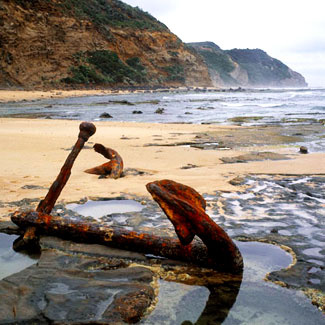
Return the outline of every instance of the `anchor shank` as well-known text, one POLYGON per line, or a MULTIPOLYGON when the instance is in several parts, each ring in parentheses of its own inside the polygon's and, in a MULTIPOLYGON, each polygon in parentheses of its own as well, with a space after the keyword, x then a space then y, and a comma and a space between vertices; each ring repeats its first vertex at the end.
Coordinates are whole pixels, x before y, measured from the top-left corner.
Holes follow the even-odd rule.
POLYGON ((67 182, 71 174, 71 170, 75 160, 82 149, 85 143, 89 138, 90 136, 94 134, 96 130, 95 126, 91 123, 84 122, 80 124, 80 132, 78 136, 78 139, 60 171, 60 172, 56 179, 53 183, 48 192, 46 196, 39 204, 36 211, 45 213, 49 214, 52 210, 60 194, 67 182))

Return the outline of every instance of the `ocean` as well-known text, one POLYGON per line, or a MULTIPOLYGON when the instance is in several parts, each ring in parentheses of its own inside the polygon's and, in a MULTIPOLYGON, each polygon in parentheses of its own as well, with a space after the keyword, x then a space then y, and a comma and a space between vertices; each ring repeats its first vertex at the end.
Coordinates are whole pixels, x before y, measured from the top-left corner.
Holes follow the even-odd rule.
POLYGON ((104 113, 108 113, 113 117, 109 120, 116 121, 153 122, 160 123, 200 123, 252 125, 293 123, 298 124, 324 122, 325 116, 325 88, 306 88, 302 89, 262 89, 215 91, 200 91, 184 92, 180 91, 160 92, 135 92, 123 95, 107 95, 57 99, 3 103, 0 104, 0 117, 29 117, 96 121, 106 119, 99 116, 104 113), (162 114, 156 113, 157 109, 162 109, 162 114))

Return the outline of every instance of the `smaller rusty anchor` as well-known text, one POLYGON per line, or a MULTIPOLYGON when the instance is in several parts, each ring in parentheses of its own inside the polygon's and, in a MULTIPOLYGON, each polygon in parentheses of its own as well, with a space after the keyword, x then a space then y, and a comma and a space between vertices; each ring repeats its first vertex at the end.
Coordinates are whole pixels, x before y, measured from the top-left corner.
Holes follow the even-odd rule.
MULTIPOLYGON (((84 146, 84 145, 92 135, 96 132, 96 128, 94 124, 87 122, 82 122, 79 126, 79 132, 77 141, 73 147, 58 175, 56 179, 53 183, 48 192, 45 198, 41 200, 36 210, 37 212, 41 213, 50 214, 62 190, 66 184, 71 174, 71 170, 75 160, 84 146)), ((23 237, 16 240, 14 245, 14 249, 18 251, 24 249, 28 247, 34 247, 38 245, 38 238, 36 234, 36 228, 34 227, 27 228, 23 237)))
POLYGON ((120 178, 123 172, 123 161, 120 155, 114 150, 110 148, 104 147, 103 145, 96 143, 93 147, 95 151, 103 155, 105 158, 110 159, 110 161, 101 165, 95 167, 90 169, 85 170, 86 173, 98 175, 108 176, 115 179, 120 178))

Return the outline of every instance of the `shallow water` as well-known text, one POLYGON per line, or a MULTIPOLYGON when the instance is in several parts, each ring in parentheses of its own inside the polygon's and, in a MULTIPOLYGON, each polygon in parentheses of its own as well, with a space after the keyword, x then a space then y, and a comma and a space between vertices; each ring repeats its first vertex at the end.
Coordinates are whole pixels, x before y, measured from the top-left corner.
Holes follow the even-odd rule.
MULTIPOLYGON (((286 289, 272 283, 263 281, 266 273, 288 267, 292 262, 292 256, 277 246, 255 242, 236 242, 243 256, 245 266, 242 282, 228 280, 221 284, 211 287, 197 286, 159 280, 159 289, 158 302, 154 311, 142 320, 140 324, 181 324, 187 320, 186 324, 209 324, 210 320, 214 324, 264 324, 296 324, 320 324, 324 317, 310 302, 305 296, 294 290, 286 289)), ((24 255, 15 253, 11 247, 14 240, 17 236, 10 236, 0 233, 0 256, 1 260, 0 269, 1 279, 18 272, 37 262, 24 255)), ((72 294, 67 288, 54 283, 52 288, 48 293, 72 294)))
POLYGON ((25 254, 17 253, 12 249, 12 245, 14 241, 18 236, 0 233, 0 280, 10 275, 18 272, 37 262, 37 260, 25 254))
POLYGON ((104 216, 119 213, 138 212, 142 210, 143 206, 138 202, 134 200, 117 200, 95 201, 90 200, 83 204, 74 203, 66 205, 66 208, 86 217, 92 217, 98 221, 104 216))
POLYGON ((263 280, 267 273, 288 267, 292 262, 292 256, 279 247, 268 244, 253 242, 237 242, 243 256, 245 265, 243 279, 239 290, 238 286, 224 284, 212 289, 198 286, 191 286, 175 282, 159 281, 160 289, 156 309, 140 324, 181 324, 187 320, 186 324, 226 324, 230 325, 239 324, 261 324, 265 325, 278 324, 285 325, 293 324, 297 325, 320 324, 324 319, 320 312, 310 303, 306 297, 294 290, 286 289, 272 283, 263 280))
POLYGON ((113 116, 112 121, 128 121, 168 123, 173 122, 198 123, 232 123, 229 119, 236 117, 255 117, 242 122, 246 124, 306 123, 325 118, 325 89, 257 89, 241 92, 226 91, 222 92, 180 92, 158 93, 132 93, 124 95, 108 95, 73 98, 40 100, 38 101, 0 104, 0 116, 28 117, 28 115, 43 119, 47 117, 65 119, 88 120, 96 121, 101 119, 100 115, 105 112, 113 116), (155 114, 157 108, 164 108, 164 114, 155 114), (143 112, 143 114, 134 114, 134 110, 143 112))

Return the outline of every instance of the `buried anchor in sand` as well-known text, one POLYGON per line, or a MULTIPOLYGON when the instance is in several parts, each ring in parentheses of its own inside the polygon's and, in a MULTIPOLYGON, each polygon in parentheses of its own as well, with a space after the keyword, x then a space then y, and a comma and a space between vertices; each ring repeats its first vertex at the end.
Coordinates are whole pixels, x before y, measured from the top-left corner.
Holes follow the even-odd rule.
MULTIPOLYGON (((39 235, 51 235, 66 239, 87 243, 96 243, 112 247, 165 257, 170 259, 179 260, 220 271, 224 271, 232 273, 241 273, 243 269, 243 259, 237 247, 225 231, 214 222, 205 212, 206 203, 203 197, 193 189, 185 185, 169 180, 156 181, 147 184, 147 189, 163 210, 174 226, 179 239, 132 231, 126 229, 122 227, 111 227, 80 218, 53 216, 50 213, 64 186, 69 178, 74 161, 89 137, 95 133, 96 129, 92 123, 82 122, 80 126, 80 132, 77 141, 45 198, 40 203, 36 211, 24 212, 15 212, 10 219, 25 231, 25 235, 16 243, 16 249, 21 248, 31 243, 36 244, 39 235), (193 240, 196 234, 202 241, 193 240)), ((89 170, 92 171, 107 171, 107 169, 116 176, 123 171, 123 162, 120 156, 113 150, 96 143, 95 150, 112 160, 108 163, 89 170)))
POLYGON ((121 156, 114 150, 110 148, 107 148, 100 144, 96 143, 93 148, 97 152, 103 155, 105 158, 110 159, 110 161, 99 166, 89 169, 85 170, 86 173, 104 176, 108 176, 111 178, 118 179, 116 178, 122 177, 121 176, 123 172, 123 161, 121 156))

